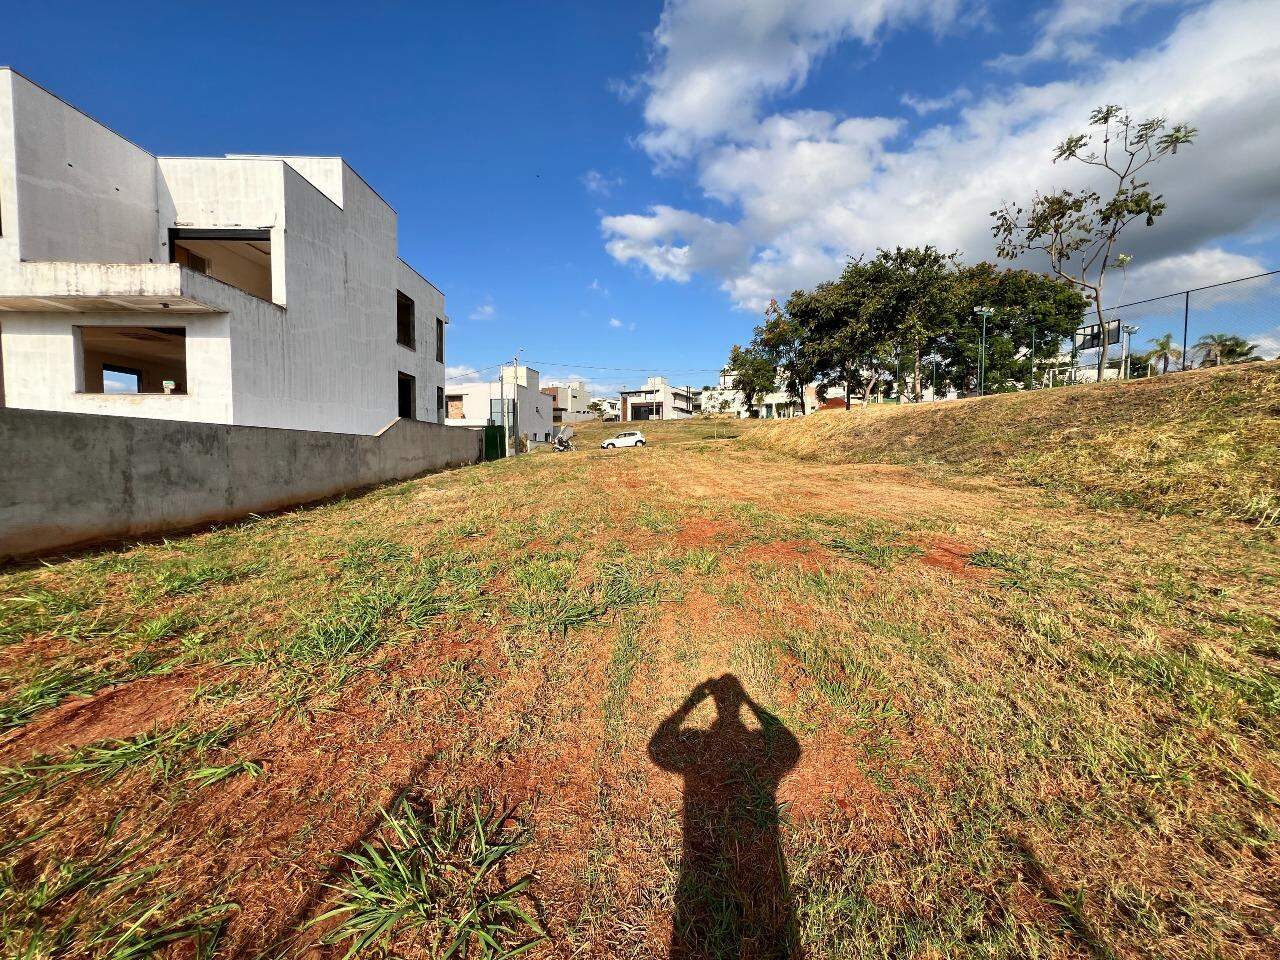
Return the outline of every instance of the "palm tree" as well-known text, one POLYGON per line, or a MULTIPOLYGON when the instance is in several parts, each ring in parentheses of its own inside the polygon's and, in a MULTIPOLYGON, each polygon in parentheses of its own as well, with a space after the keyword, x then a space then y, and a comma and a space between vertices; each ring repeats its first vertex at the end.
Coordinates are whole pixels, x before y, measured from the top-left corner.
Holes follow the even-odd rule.
POLYGON ((1182 350, 1173 342, 1173 333, 1166 333, 1162 338, 1149 340, 1152 346, 1151 350, 1146 353, 1143 358, 1148 365, 1159 363, 1161 368, 1161 374, 1167 374, 1171 364, 1179 364, 1182 359, 1182 350))
POLYGON ((1257 344, 1250 344, 1247 340, 1235 335, 1210 333, 1200 337, 1193 348, 1193 355, 1199 357, 1202 366, 1228 364, 1247 360, 1257 348, 1257 344))

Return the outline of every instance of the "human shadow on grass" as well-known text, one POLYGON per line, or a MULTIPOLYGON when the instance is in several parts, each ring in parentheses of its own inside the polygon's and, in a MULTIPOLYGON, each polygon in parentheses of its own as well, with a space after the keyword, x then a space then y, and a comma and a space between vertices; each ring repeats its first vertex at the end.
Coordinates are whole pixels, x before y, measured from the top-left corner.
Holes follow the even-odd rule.
POLYGON ((723 958, 794 958, 800 957, 793 900, 779 836, 778 784, 800 758, 800 744, 780 720, 753 701, 735 676, 728 674, 699 684, 673 714, 661 722, 648 744, 649 756, 658 767, 683 776, 683 851, 675 901, 670 950, 672 960, 723 958), (710 697, 717 713, 708 729, 685 728, 692 711, 710 697), (744 707, 755 719, 756 727, 744 723, 744 707))

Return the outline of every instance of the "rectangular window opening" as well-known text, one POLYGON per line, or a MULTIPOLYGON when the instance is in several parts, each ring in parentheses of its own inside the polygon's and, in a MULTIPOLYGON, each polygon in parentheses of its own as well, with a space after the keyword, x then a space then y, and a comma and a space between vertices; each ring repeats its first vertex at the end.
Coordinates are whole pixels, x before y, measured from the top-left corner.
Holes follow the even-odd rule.
POLYGON ((398 375, 398 416, 407 419, 416 419, 416 378, 401 371, 398 375))
POLYGON ((183 228, 170 230, 170 260, 190 270, 223 282, 261 300, 272 301, 272 252, 269 230, 206 230, 183 228))
POLYGON ((444 363, 444 322, 442 318, 436 317, 436 362, 444 363))
POLYGON ((447 395, 446 402, 447 406, 446 419, 464 419, 464 396, 460 394, 447 395))
POLYGON ((444 389, 441 385, 436 388, 436 418, 438 423, 443 423, 445 418, 445 398, 444 389))
POLYGON ((402 292, 397 291, 396 339, 397 343, 410 349, 416 349, 415 302, 402 292))
POLYGON ((187 387, 186 351, 186 332, 184 328, 160 327, 84 326, 79 328, 79 342, 84 380, 82 390, 86 393, 124 394, 185 394, 187 387))

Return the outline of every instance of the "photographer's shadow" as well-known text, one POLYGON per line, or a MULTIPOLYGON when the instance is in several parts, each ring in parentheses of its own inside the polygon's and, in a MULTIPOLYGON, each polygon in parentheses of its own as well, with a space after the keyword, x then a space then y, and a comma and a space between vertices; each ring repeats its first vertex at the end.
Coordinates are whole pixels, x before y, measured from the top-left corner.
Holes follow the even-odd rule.
POLYGON ((736 677, 728 674, 699 684, 676 712, 662 722, 648 744, 649 756, 660 768, 683 775, 683 852, 674 912, 670 956, 675 960, 695 958, 795 958, 800 956, 788 874, 780 843, 776 793, 780 780, 797 762, 801 753, 797 740, 777 718, 752 701, 736 677), (717 714, 708 729, 683 728, 691 712, 710 696, 717 714), (754 716, 758 729, 747 725, 741 715, 744 707, 754 716))

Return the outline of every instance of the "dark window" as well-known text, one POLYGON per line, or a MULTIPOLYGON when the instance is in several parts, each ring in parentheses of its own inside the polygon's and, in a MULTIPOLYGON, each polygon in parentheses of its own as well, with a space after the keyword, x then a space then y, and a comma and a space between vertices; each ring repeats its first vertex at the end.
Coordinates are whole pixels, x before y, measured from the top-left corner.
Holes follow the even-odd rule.
POLYGON ((437 362, 444 363, 444 322, 442 318, 436 317, 436 358, 437 362))
POLYGON ((413 376, 403 373, 398 373, 398 416, 407 419, 416 419, 416 380, 413 376))
POLYGON ((206 258, 192 252, 184 247, 178 247, 176 251, 176 259, 179 264, 186 266, 194 272, 207 275, 209 271, 209 262, 206 258))
POLYGON ((441 385, 436 388, 436 406, 437 422, 443 422, 445 418, 445 400, 444 389, 441 385))
POLYGON ((415 310, 414 300, 397 290, 397 326, 396 343, 411 349, 416 349, 415 310))

